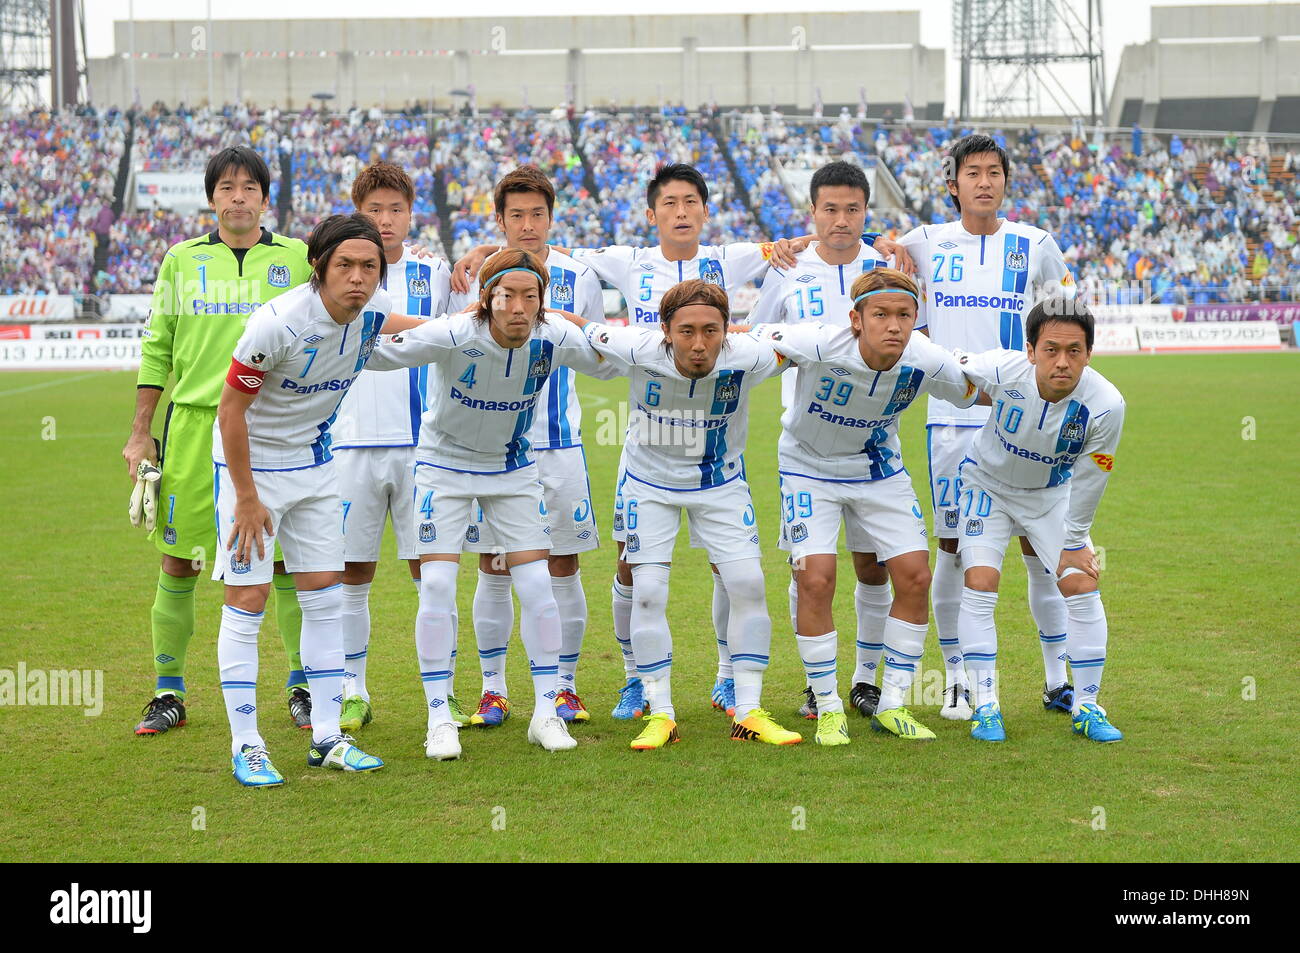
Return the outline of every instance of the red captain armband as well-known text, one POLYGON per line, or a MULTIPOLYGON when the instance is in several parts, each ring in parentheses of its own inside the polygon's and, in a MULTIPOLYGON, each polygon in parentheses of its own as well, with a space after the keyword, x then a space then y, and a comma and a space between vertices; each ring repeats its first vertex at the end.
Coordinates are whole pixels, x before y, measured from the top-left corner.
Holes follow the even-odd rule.
POLYGON ((250 395, 257 395, 263 382, 265 372, 245 365, 236 359, 232 359, 231 365, 226 378, 226 383, 239 392, 250 395))

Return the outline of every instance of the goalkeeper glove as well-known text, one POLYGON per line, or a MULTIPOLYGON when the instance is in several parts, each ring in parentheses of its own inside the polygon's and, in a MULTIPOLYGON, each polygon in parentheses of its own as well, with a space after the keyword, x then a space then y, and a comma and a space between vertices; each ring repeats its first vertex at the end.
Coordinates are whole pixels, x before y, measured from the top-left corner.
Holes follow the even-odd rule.
POLYGON ((135 483, 130 498, 128 510, 131 524, 138 527, 143 522, 147 532, 151 532, 155 529, 159 485, 161 471, 157 465, 147 460, 141 460, 137 466, 135 483))

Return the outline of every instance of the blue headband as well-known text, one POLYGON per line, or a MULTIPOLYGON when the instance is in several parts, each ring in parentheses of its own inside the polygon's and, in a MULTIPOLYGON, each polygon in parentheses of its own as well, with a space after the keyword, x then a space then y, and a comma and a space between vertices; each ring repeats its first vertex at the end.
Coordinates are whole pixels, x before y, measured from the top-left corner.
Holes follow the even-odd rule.
POLYGON ((900 293, 905 294, 912 298, 914 302, 917 302, 917 296, 912 292, 906 289, 900 288, 893 288, 891 287, 867 291, 853 299, 854 306, 865 298, 874 295, 884 293, 900 293))
POLYGON ((505 275, 512 272, 527 272, 541 280, 541 276, 537 272, 530 268, 522 266, 517 266, 504 269, 491 277, 481 286, 481 290, 485 290, 488 287, 495 281, 505 275))

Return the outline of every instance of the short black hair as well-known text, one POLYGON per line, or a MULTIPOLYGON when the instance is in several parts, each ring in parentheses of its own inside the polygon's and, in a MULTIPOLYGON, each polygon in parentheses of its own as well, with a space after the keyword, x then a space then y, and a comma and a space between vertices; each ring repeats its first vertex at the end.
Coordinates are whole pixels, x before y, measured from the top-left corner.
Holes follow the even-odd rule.
POLYGON ((647 190, 647 199, 648 207, 652 209, 662 187, 670 181, 676 180, 686 182, 694 186, 700 195, 701 201, 707 205, 708 199, 708 187, 701 173, 693 166, 683 163, 670 163, 659 169, 649 183, 647 190))
POLYGON ((221 150, 210 157, 206 167, 204 181, 207 198, 212 201, 217 183, 230 171, 242 169, 258 182, 262 191, 263 198, 269 197, 270 171, 266 162, 260 154, 246 146, 233 146, 221 150))
POLYGON ((325 272, 333 253, 341 243, 353 239, 369 240, 375 245, 381 269, 385 266, 386 258, 381 236, 374 224, 363 213, 355 212, 349 215, 337 214, 329 216, 317 224, 308 238, 308 260, 313 270, 311 282, 313 288, 319 288, 325 272))
POLYGON ((1047 297, 1037 303, 1031 310, 1026 320, 1025 329, 1026 340, 1031 348, 1036 346, 1043 327, 1049 323, 1056 322, 1076 325, 1084 330, 1087 351, 1092 352, 1095 335, 1095 319, 1085 303, 1076 297, 1068 297, 1060 294, 1047 297))
MULTIPOLYGON (((974 133, 963 137, 954 143, 948 154, 948 160, 944 165, 945 181, 955 183, 961 167, 965 161, 974 155, 993 153, 998 156, 1006 180, 1010 179, 1010 160, 1007 151, 988 135, 974 133)), ((959 214, 961 209, 959 200, 955 194, 950 194, 951 199, 959 214)))
POLYGON ((835 160, 819 168, 812 177, 810 187, 810 197, 812 204, 816 204, 819 190, 824 187, 847 187, 860 189, 864 195, 864 208, 870 199, 870 186, 868 178, 860 166, 843 160, 835 160))

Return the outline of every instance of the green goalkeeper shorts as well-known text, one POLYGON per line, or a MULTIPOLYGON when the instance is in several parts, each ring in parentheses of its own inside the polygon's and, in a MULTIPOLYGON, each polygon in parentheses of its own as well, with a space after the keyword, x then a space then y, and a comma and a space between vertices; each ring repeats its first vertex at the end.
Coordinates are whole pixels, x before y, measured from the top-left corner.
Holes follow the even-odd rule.
MULTIPOLYGON (((172 404, 168 407, 162 442, 162 475, 159 488, 158 519, 152 538, 161 553, 194 563, 200 569, 208 568, 217 549, 217 538, 214 496, 214 465, 212 455, 212 437, 217 409, 172 404)), ((283 559, 277 542, 275 548, 275 560, 283 559)))

